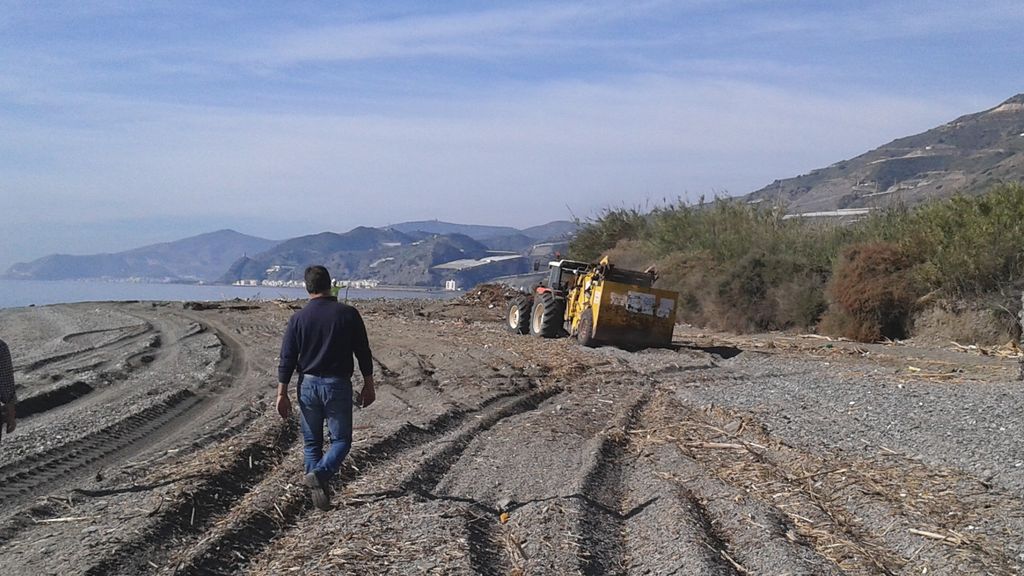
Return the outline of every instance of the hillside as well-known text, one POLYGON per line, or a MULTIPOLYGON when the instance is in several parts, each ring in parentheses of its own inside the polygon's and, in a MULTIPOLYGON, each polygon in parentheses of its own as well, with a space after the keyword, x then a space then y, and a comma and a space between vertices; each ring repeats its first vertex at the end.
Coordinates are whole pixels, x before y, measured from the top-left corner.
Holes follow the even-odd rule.
POLYGON ((570 221, 560 220, 520 230, 512 227, 469 225, 432 220, 406 222, 387 227, 408 234, 435 235, 461 234, 479 241, 491 250, 512 251, 527 251, 533 244, 563 240, 569 237, 578 229, 578 225, 570 221))
POLYGON ((444 235, 451 234, 460 234, 478 240, 515 234, 521 232, 517 229, 512 227, 463 224, 452 223, 436 220, 418 221, 405 222, 389 226, 386 228, 405 233, 419 232, 444 235))
POLYGON ((454 260, 481 258, 487 254, 487 247, 470 237, 459 234, 433 235, 425 238, 417 234, 408 235, 393 229, 381 229, 361 227, 343 234, 328 232, 291 239, 259 254, 238 259, 219 280, 225 284, 242 280, 301 281, 305 267, 312 263, 323 263, 335 278, 374 280, 386 284, 436 286, 442 283, 441 277, 431 267, 454 260))
POLYGON ((55 280, 97 278, 119 279, 132 278, 166 281, 211 281, 219 277, 230 264, 242 256, 262 252, 275 245, 275 241, 246 235, 230 230, 221 230, 170 242, 155 244, 117 253, 89 255, 73 255, 59 254, 47 256, 30 262, 14 264, 4 275, 8 279, 55 280))
POLYGON ((746 196, 746 200, 783 203, 789 213, 800 213, 883 206, 897 199, 912 206, 930 199, 948 197, 958 193, 969 195, 980 194, 996 183, 1021 180, 1024 173, 1024 94, 1020 94, 989 110, 964 116, 923 133, 898 139, 859 156, 792 178, 779 180, 746 196))

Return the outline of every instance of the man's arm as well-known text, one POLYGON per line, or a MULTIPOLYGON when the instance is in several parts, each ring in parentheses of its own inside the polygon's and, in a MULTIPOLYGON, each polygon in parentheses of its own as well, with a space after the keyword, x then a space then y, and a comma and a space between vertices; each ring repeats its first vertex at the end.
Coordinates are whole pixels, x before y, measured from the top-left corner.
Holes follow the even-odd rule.
POLYGON ((297 335, 298 330, 296 326, 296 321, 294 316, 289 321, 282 339, 281 349, 279 355, 278 378, 278 382, 286 386, 289 382, 298 364, 299 347, 297 335))
POLYGON ((362 407, 367 407, 375 401, 375 384, 373 374, 373 361, 364 322, 357 310, 354 310, 352 342, 353 352, 358 362, 359 368, 364 380, 364 385, 359 395, 358 399, 362 407))
POLYGON ((8 346, 4 341, 0 340, 0 403, 3 407, 2 420, 6 425, 6 431, 9 433, 14 431, 16 427, 16 391, 15 387, 13 365, 8 346))
POLYGON ((287 419, 291 413, 291 403, 287 391, 290 380, 297 366, 299 349, 296 337, 295 321, 294 316, 289 322, 282 340, 281 349, 279 355, 278 378, 278 389, 275 404, 278 413, 283 419, 287 419))

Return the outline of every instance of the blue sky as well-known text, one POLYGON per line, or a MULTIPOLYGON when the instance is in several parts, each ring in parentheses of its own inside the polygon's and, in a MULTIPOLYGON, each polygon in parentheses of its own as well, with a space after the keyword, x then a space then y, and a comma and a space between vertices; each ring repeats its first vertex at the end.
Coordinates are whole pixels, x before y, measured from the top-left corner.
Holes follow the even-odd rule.
POLYGON ((525 227, 556 219, 590 216, 606 206, 649 206, 669 199, 746 194, 779 178, 794 176, 996 104, 1021 91, 1023 4, 1017 1, 935 2, 803 2, 686 0, 673 2, 396 2, 388 3, 170 2, 0 2, 0 268, 48 254, 115 251, 228 227, 270 239, 420 219, 525 227))

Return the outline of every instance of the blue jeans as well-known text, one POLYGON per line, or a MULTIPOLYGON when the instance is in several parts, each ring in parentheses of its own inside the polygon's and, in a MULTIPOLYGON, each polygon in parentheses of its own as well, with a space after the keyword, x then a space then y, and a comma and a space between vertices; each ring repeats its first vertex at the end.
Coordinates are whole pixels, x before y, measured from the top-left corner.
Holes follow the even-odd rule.
POLYGON ((301 429, 304 440, 304 457, 306 473, 314 472, 319 480, 326 483, 339 469, 352 444, 352 386, 350 378, 304 375, 299 389, 299 406, 301 414, 301 429), (325 454, 323 448, 325 421, 330 435, 331 445, 325 454))

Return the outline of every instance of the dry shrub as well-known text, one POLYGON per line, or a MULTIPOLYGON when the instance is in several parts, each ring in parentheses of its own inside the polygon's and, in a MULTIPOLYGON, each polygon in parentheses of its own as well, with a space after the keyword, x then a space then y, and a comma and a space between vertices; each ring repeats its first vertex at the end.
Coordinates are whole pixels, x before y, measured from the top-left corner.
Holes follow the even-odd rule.
POLYGON ((890 243, 877 242, 853 245, 844 251, 837 262, 834 274, 828 289, 832 304, 821 325, 822 331, 866 342, 878 341, 885 338, 898 339, 907 338, 912 310, 921 293, 917 287, 912 272, 914 262, 899 246, 890 243))
POLYGON ((822 275, 808 273, 796 276, 790 280, 772 288, 769 292, 769 296, 775 304, 776 314, 776 321, 779 328, 789 328, 810 329, 816 326, 828 307, 825 297, 826 277, 822 275))
POLYGON ((719 263, 709 252, 676 253, 657 262, 660 273, 659 287, 678 291, 680 295, 678 310, 679 319, 690 324, 737 332, 745 332, 796 328, 805 329, 814 326, 826 308, 824 297, 825 273, 812 271, 807 264, 789 257, 763 254, 750 255, 736 262, 719 263))
POLYGON ((813 264, 792 255, 763 253, 750 253, 725 269, 717 283, 718 308, 723 311, 718 319, 720 328, 738 332, 807 328, 813 326, 826 308, 823 293, 825 273, 814 271, 813 264))
POLYGON ((658 260, 657 267, 659 274, 658 287, 679 292, 679 300, 677 308, 677 318, 684 322, 701 326, 713 326, 711 321, 717 317, 717 304, 707 288, 710 275, 714 273, 715 267, 712 257, 705 253, 686 253, 680 252, 658 260))
POLYGON ((656 258, 653 253, 649 245, 645 242, 637 240, 622 240, 617 243, 615 247, 608 250, 602 254, 608 257, 610 262, 619 268, 643 271, 656 262, 656 258))
POLYGON ((741 333, 773 328, 772 321, 775 315, 775 303, 768 296, 771 281, 766 277, 770 272, 769 265, 763 256, 748 255, 729 268, 717 284, 717 296, 723 310, 720 320, 722 328, 741 333))

